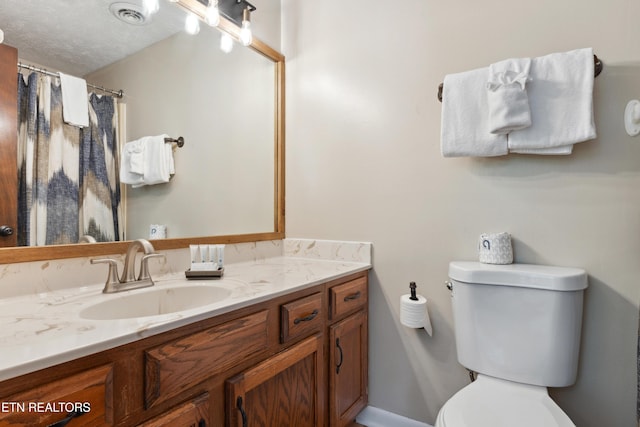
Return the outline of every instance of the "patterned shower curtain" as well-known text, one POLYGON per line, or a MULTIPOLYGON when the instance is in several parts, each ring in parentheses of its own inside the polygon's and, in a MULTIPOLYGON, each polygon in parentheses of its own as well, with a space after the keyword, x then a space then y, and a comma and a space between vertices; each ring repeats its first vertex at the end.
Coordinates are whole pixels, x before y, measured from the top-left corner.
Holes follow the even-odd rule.
POLYGON ((98 241, 109 241, 120 240, 120 187, 117 177, 117 116, 114 98, 107 96, 90 95, 90 126, 82 129, 64 123, 62 116, 62 101, 60 85, 53 82, 51 77, 33 72, 25 79, 18 73, 18 109, 19 117, 18 140, 18 163, 19 183, 18 206, 18 244, 22 246, 36 246, 56 244, 75 243, 84 235, 90 235, 98 241))

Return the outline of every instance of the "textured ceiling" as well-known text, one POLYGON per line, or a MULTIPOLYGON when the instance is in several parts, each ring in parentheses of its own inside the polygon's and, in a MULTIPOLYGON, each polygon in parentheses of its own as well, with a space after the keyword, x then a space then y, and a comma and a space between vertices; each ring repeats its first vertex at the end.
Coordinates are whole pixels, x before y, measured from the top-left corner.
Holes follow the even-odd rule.
POLYGON ((160 10, 144 25, 131 25, 118 20, 108 9, 112 3, 128 2, 141 8, 142 0, 0 0, 0 27, 5 33, 5 44, 18 48, 18 55, 21 61, 78 76, 82 76, 116 61, 182 30, 185 13, 181 8, 164 0, 160 0, 160 10))

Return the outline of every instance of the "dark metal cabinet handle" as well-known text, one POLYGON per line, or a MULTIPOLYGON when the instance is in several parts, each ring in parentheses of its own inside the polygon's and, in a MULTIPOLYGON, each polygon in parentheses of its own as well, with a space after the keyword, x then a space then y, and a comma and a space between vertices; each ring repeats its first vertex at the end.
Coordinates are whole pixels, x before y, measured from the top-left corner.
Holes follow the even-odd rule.
POLYGON ((205 420, 201 418, 198 423, 198 427, 207 427, 207 424, 205 420))
POLYGON ((242 425, 243 427, 247 427, 248 424, 247 417, 246 413, 243 407, 243 400, 241 396, 238 396, 237 401, 237 409, 240 411, 242 419, 242 425))
POLYGON ((80 410, 76 410, 78 411, 69 412, 65 418, 57 422, 51 424, 47 427, 63 427, 67 425, 71 420, 85 414, 85 411, 80 410))
POLYGON ((319 313, 319 312, 316 308, 311 314, 305 317, 300 318, 296 318, 294 321, 294 324, 299 324, 299 323, 313 320, 319 313))
POLYGON ((354 300, 360 298, 362 292, 358 291, 356 293, 348 295, 344 297, 344 302, 351 301, 349 300, 354 300))
POLYGON ((338 374, 340 373, 340 369, 343 363, 343 351, 341 345, 340 347, 340 342, 339 338, 336 338, 336 341, 335 341, 337 349, 339 350, 339 361, 337 365, 336 366, 336 374, 338 374))
POLYGON ((6 225, 2 225, 1 227, 0 225, 0 236, 7 237, 13 235, 13 233, 14 231, 12 227, 6 225))

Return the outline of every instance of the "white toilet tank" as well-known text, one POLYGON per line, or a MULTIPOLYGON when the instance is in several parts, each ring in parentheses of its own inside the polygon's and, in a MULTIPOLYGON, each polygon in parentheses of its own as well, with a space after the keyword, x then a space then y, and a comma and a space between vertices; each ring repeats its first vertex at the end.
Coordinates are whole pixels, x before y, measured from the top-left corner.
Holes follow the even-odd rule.
POLYGON ((521 383, 549 387, 561 387, 573 384, 577 374, 582 318, 583 294, 587 286, 587 274, 583 269, 522 264, 496 265, 459 261, 450 263, 449 274, 452 284, 452 299, 458 360, 465 367, 476 372, 521 383))

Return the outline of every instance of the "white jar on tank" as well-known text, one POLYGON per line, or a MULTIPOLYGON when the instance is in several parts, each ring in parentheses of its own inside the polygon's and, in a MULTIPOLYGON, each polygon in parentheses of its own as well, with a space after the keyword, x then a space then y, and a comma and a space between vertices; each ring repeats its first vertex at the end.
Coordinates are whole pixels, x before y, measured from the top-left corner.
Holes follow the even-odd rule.
POLYGON ((439 413, 436 427, 455 427, 469 424, 475 427, 528 426, 570 426, 575 425, 549 397, 546 388, 569 386, 576 381, 582 320, 583 293, 587 286, 587 274, 583 269, 522 264, 494 265, 471 262, 451 262, 449 268, 458 360, 465 368, 477 372, 479 380, 462 389, 445 404, 439 413))

